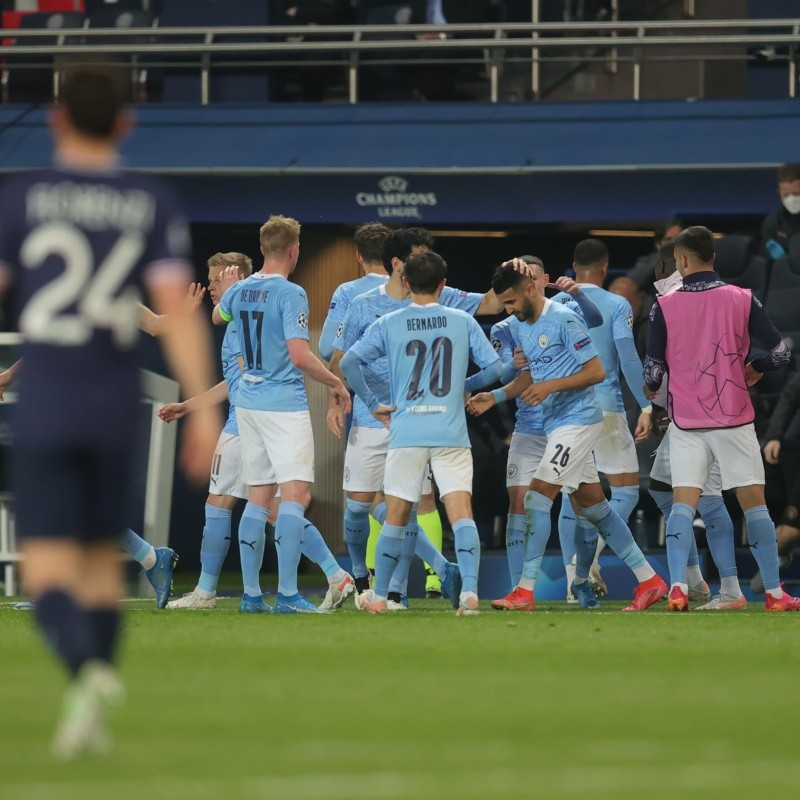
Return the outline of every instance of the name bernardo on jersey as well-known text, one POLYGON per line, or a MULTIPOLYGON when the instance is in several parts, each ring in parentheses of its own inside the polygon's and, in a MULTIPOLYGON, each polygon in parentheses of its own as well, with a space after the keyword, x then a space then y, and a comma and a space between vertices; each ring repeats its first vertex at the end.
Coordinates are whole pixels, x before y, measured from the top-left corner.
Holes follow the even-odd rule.
POLYGON ((410 331, 429 330, 433 330, 447 327, 447 319, 443 316, 437 316, 435 317, 428 317, 412 318, 406 320, 407 328, 410 331))

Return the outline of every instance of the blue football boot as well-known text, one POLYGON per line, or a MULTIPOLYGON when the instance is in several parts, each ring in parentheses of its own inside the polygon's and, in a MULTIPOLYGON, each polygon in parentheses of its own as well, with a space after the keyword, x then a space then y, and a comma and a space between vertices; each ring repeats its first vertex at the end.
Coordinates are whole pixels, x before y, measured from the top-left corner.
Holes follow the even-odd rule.
POLYGON ((249 614, 270 613, 274 610, 264 601, 263 596, 252 596, 243 594, 239 607, 239 612, 249 614))
POLYGON ((289 596, 278 593, 273 609, 273 613, 278 614, 302 614, 331 613, 330 610, 319 608, 315 606, 307 600, 299 593, 289 596))
POLYGON ((450 599, 451 604, 454 609, 459 609, 459 600, 462 588, 462 581, 460 571, 458 565, 454 563, 448 562, 445 567, 445 576, 441 582, 443 594, 450 599))
POLYGON ((577 599, 581 609, 588 610, 595 610, 600 607, 600 603, 592 590, 588 580, 581 583, 573 582, 571 588, 571 592, 577 599))
POLYGON ((179 558, 174 550, 168 547, 155 547, 156 563, 152 568, 144 571, 145 576, 154 589, 156 597, 156 609, 164 609, 171 593, 173 570, 179 558))

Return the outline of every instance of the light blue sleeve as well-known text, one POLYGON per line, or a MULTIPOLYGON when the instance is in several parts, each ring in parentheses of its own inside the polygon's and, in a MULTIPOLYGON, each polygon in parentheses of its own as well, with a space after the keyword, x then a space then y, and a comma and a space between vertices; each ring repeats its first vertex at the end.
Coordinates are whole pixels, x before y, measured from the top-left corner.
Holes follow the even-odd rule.
POLYGON ((386 355, 386 345, 381 321, 377 320, 370 327, 359 341, 346 351, 340 362, 340 369, 353 390, 372 412, 380 403, 369 387, 362 373, 362 367, 386 355))
POLYGON ((579 309, 586 323, 588 328, 600 327, 603 323, 603 315, 598 307, 582 290, 577 296, 573 296, 574 303, 579 309))
POLYGON ((242 282, 239 281, 226 290, 220 299, 219 306, 220 315, 222 319, 229 323, 233 318, 233 302, 236 295, 238 294, 239 288, 242 282))
POLYGON ((480 326, 473 318, 468 320, 470 359, 481 368, 479 372, 467 378, 465 382, 465 390, 470 391, 485 387, 497 381, 503 373, 503 364, 494 348, 489 342, 480 326))
POLYGON ((643 389, 644 380, 642 363, 636 350, 634 338, 615 339, 615 344, 618 354, 621 368, 627 384, 642 410, 651 404, 644 394, 643 389))
POLYGON ((565 340, 567 347, 571 349, 577 362, 582 365, 594 358, 599 356, 589 336, 588 331, 584 324, 577 319, 573 318, 566 321, 563 326, 565 340))
POLYGON ((318 346, 319 352, 324 359, 329 360, 333 354, 334 346, 339 327, 343 320, 347 310, 341 287, 337 287, 333 294, 329 308, 321 333, 318 346))
POLYGON ((440 304, 447 307, 454 308, 464 311, 473 316, 483 300, 483 295, 479 293, 474 293, 468 292, 451 287, 445 286, 439 299, 440 304))
POLYGON ((613 338, 617 341, 627 338, 633 340, 633 315, 631 307, 627 300, 620 298, 621 302, 615 305, 612 317, 612 332, 613 338))
POLYGON ((361 304, 356 301, 350 305, 345 315, 343 320, 337 328, 335 338, 333 344, 333 349, 345 352, 353 346, 357 340, 358 332, 360 325, 360 312, 361 304))
POLYGON ((309 337, 308 331, 309 309, 306 293, 301 287, 292 284, 290 289, 284 292, 279 301, 279 309, 281 316, 285 340, 294 339, 303 339, 307 341, 309 337))

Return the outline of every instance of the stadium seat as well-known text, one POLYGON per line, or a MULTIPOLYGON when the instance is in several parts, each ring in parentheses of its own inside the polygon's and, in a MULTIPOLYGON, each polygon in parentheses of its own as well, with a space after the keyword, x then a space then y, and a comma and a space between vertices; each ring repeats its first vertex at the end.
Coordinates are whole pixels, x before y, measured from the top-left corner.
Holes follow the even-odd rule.
POLYGON ((85 0, 85 13, 91 17, 103 12, 128 11, 141 11, 146 10, 153 14, 152 4, 147 5, 143 4, 142 0, 85 0))
MULTIPOLYGON (((58 57, 57 53, 38 56, 24 56, 8 55, 0 77, 2 86, 3 102, 26 102, 43 103, 51 101, 56 91, 57 83, 58 57)), ((20 33, 14 38, 17 44, 47 46, 56 51, 59 45, 70 42, 70 37, 63 31, 82 28, 85 23, 85 14, 76 12, 56 12, 52 13, 29 13, 20 19, 20 33), (24 37, 23 30, 52 30, 54 35, 45 37, 24 37)))
MULTIPOLYGON (((256 3, 251 0, 163 0, 159 26, 163 28, 210 26, 265 26, 269 23, 268 3, 256 3)), ((247 54, 239 53, 229 56, 214 56, 210 63, 210 98, 212 102, 266 102, 269 98, 269 82, 266 68, 260 65, 231 67, 226 64, 232 61, 239 65, 248 60, 247 54)), ((190 61, 194 66, 181 69, 167 69, 164 74, 163 99, 167 102, 201 102, 201 76, 195 55, 190 61)), ((264 60, 265 53, 256 54, 257 59, 264 60)), ((226 41, 224 35, 216 41, 226 41)), ((180 59, 170 58, 177 64, 180 59)), ((184 37, 179 41, 186 42, 188 38, 184 37)))
POLYGON ((717 241, 715 245, 716 253, 715 265, 720 276, 727 282, 740 287, 750 289, 759 300, 763 300, 766 293, 767 283, 767 260, 758 253, 758 242, 753 237, 733 234, 725 236, 717 241))

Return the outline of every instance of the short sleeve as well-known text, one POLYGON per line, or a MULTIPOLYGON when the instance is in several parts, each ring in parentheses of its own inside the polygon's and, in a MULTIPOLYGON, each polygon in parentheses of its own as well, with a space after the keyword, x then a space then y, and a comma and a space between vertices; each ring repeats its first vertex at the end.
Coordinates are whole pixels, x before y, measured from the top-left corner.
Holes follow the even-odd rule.
POLYGON ((619 298, 621 302, 615 304, 613 313, 612 322, 613 338, 616 340, 628 338, 633 338, 633 316, 632 309, 629 302, 623 298, 619 298))
POLYGON ((348 309, 347 296, 342 284, 333 293, 326 318, 326 322, 336 326, 341 323, 345 316, 348 309))
POLYGON ((592 342, 587 329, 583 323, 576 319, 571 319, 563 322, 563 334, 567 348, 571 350, 577 362, 582 365, 598 356, 598 354, 592 342))
POLYGON ((286 340, 293 339, 302 339, 307 341, 309 337, 308 329, 309 323, 309 307, 306 293, 302 288, 290 283, 288 290, 284 292, 280 300, 279 308, 282 321, 284 336, 286 340))
POLYGON ((479 293, 472 293, 445 286, 439 299, 441 305, 451 308, 455 308, 464 311, 473 316, 483 300, 483 295, 479 293))

